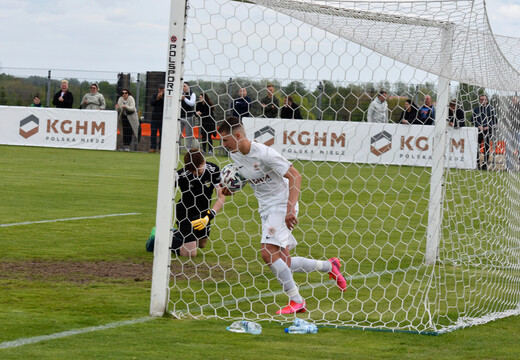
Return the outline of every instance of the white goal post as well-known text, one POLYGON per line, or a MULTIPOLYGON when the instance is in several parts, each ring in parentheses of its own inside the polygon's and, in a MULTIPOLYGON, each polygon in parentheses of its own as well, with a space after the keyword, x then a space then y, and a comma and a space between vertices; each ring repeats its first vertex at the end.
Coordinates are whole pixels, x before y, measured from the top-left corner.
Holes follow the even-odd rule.
POLYGON ((178 136, 178 120, 180 116, 180 106, 182 86, 182 80, 185 44, 185 31, 187 16, 187 1, 172 1, 170 9, 170 23, 167 44, 164 112, 161 133, 161 150, 156 219, 156 229, 150 310, 151 316, 163 316, 166 310, 169 298, 169 281, 170 273, 169 269, 171 260, 170 251, 174 211, 174 177, 178 156, 177 140, 178 136))
MULTIPOLYGON (((349 288, 341 294, 327 276, 316 272, 293 274, 309 312, 299 315, 323 326, 438 334, 520 313, 520 107, 516 92, 520 87, 515 51, 502 51, 500 45, 519 44, 515 38, 495 38, 489 27, 484 0, 395 1, 271 0, 232 1, 220 0, 171 1, 170 47, 175 36, 175 51, 168 49, 167 82, 170 87, 165 107, 158 196, 156 233, 150 314, 251 320, 285 322, 288 318, 274 314, 288 299, 259 254, 261 231, 256 199, 250 186, 232 196, 212 222, 210 240, 197 256, 191 259, 169 254, 175 201, 180 195, 173 182, 174 172, 183 165, 179 162, 178 123, 182 80, 189 80, 192 91, 210 97, 216 123, 237 112, 237 101, 250 104, 242 120, 249 138, 269 145, 287 158, 302 175, 299 224, 293 233, 298 242, 292 256, 340 259, 349 288), (371 118, 369 107, 387 103, 386 115, 379 119, 371 118), (384 101, 378 97, 380 90, 387 92, 384 101), (274 117, 266 111, 267 106, 275 109, 274 117)), ((213 155, 206 151, 206 159, 222 167, 231 161, 215 135, 213 155)), ((201 132, 204 121, 195 124, 201 132)))

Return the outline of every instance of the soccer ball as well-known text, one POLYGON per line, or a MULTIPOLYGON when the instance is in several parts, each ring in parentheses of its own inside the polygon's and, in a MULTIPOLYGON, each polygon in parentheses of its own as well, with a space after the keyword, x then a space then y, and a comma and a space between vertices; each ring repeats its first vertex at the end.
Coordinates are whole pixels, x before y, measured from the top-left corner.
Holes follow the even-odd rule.
POLYGON ((226 164, 222 169, 220 175, 220 184, 231 192, 235 192, 243 188, 247 184, 247 180, 240 174, 237 168, 234 164, 226 164))

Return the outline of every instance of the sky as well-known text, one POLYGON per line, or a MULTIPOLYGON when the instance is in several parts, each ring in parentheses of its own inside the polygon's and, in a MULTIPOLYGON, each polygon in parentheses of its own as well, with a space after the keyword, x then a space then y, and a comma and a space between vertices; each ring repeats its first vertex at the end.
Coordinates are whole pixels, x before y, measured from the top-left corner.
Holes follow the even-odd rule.
MULTIPOLYGON (((0 0, 0 72, 6 68, 25 68, 91 70, 133 72, 160 71, 164 69, 170 5, 170 0, 127 0, 123 1, 107 0, 91 0, 87 1, 69 0, 0 0)), ((514 37, 520 36, 520 5, 518 1, 506 0, 487 0, 487 9, 492 30, 497 34, 514 37)))

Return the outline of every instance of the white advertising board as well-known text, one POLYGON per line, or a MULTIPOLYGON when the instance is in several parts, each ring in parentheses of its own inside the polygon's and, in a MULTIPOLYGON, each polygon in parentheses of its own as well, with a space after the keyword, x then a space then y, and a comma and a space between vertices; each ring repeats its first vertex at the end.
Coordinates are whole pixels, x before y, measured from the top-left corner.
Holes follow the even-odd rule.
MULTIPOLYGON (((423 166, 432 167, 432 155, 434 126, 345 122, 251 118, 244 118, 243 123, 249 138, 273 147, 288 159, 324 161, 423 166)), ((459 129, 447 129, 446 160, 446 166, 451 168, 476 169, 477 141, 477 128, 468 127, 459 129)))
POLYGON ((0 106, 0 144, 70 148, 115 150, 117 139, 117 113, 113 111, 83 110, 27 107, 16 107, 0 106))

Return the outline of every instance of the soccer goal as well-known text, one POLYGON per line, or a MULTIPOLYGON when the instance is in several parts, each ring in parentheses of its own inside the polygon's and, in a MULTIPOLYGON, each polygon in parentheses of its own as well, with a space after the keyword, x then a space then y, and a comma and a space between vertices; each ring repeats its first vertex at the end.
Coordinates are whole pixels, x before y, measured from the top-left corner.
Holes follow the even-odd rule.
MULTIPOLYGON (((499 45, 513 42, 513 38, 496 40, 490 29, 483 0, 426 1, 194 0, 172 2, 172 18, 168 41, 167 86, 160 171, 152 291, 151 314, 227 319, 243 319, 288 322, 288 318, 275 313, 288 299, 260 255, 261 224, 256 197, 248 186, 231 197, 213 221, 209 244, 191 259, 170 255, 169 246, 174 216, 174 200, 179 197, 172 180, 179 164, 178 121, 182 81, 188 81, 196 95, 207 94, 214 105, 214 118, 219 121, 236 112, 235 100, 247 93, 248 112, 242 119, 249 138, 277 149, 302 175, 298 227, 292 232, 299 243, 292 254, 323 260, 339 258, 349 288, 341 293, 327 275, 315 272, 293 274, 309 311, 297 315, 327 326, 438 334, 520 313, 520 201, 519 134, 520 109, 516 95, 520 81, 514 53, 503 52, 499 45), (376 119, 371 105, 383 108, 376 119)), ((216 151, 208 159, 222 167, 230 161, 217 136, 212 140, 216 151)))

